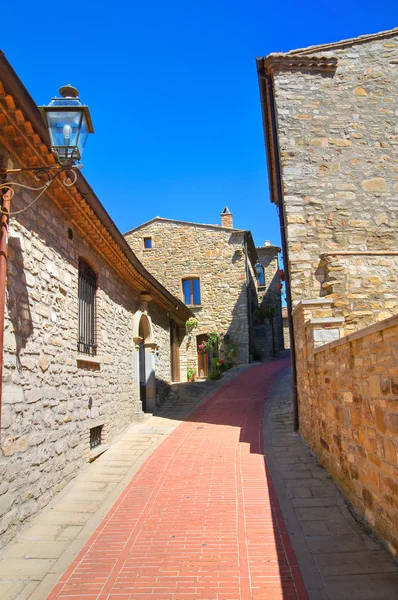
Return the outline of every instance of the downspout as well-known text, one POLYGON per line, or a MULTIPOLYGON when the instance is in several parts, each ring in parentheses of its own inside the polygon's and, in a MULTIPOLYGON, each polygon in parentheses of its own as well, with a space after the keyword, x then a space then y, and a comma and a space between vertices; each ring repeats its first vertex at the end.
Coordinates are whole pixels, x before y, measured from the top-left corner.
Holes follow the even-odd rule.
POLYGON ((249 363, 253 362, 252 361, 252 355, 251 351, 252 343, 252 312, 251 305, 250 282, 249 274, 248 257, 248 252, 247 241, 246 236, 244 240, 245 260, 246 284, 247 301, 248 311, 248 322, 249 344, 249 363))
MULTIPOLYGON (((286 227, 283 206, 283 192, 279 151, 278 133, 276 119, 274 95, 273 82, 271 76, 267 75, 263 72, 257 73, 261 79, 265 80, 269 99, 270 114, 272 133, 272 148, 274 161, 277 198, 279 209, 279 216, 285 278, 286 297, 288 313, 289 332, 291 344, 292 380, 292 397, 294 430, 297 431, 299 427, 298 398, 297 395, 297 379, 296 358, 294 334, 293 323, 290 278, 288 259, 288 252, 286 236, 286 227)), ((271 152, 271 143, 268 150, 271 152)))
POLYGON ((6 191, 2 197, 1 202, 0 237, 0 436, 1 434, 1 424, 3 388, 4 338, 5 306, 6 278, 7 274, 8 242, 8 224, 9 218, 8 214, 10 210, 11 196, 9 191, 6 191))

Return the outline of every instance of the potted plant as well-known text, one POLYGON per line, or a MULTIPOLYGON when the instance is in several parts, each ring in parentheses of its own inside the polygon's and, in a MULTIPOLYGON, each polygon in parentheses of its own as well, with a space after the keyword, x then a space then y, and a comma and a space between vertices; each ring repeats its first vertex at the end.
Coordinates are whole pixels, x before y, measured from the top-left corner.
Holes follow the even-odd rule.
POLYGON ((196 371, 194 368, 190 367, 188 367, 187 370, 187 378, 188 382, 194 382, 196 378, 196 371))

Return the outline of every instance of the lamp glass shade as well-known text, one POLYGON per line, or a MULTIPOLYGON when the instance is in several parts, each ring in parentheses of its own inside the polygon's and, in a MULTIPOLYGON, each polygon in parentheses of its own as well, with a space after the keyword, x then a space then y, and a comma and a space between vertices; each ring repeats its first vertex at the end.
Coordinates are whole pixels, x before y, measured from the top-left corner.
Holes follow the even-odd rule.
MULTIPOLYGON (((53 99, 48 106, 41 107, 41 110, 48 126, 52 149, 61 163, 74 163, 80 160, 89 133, 93 133, 93 129, 90 114, 87 106, 83 106, 79 98, 67 96, 53 99)), ((60 89, 60 91, 75 90, 69 86, 60 89)))

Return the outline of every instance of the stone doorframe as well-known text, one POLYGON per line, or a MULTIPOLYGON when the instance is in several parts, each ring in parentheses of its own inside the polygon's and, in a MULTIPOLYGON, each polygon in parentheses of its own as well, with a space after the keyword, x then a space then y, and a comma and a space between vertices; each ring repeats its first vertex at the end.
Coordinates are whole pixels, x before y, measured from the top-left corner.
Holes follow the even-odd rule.
POLYGON ((156 405, 156 397, 155 358, 155 352, 158 347, 154 340, 152 321, 147 311, 147 305, 151 298, 148 294, 141 294, 142 304, 142 310, 138 310, 134 315, 133 320, 134 364, 135 371, 134 392, 134 405, 133 418, 142 418, 144 414, 142 408, 142 403, 140 399, 140 381, 139 358, 139 348, 141 343, 144 342, 145 354, 146 392, 146 411, 150 413, 154 412, 156 405), (140 336, 140 326, 142 334, 140 336))

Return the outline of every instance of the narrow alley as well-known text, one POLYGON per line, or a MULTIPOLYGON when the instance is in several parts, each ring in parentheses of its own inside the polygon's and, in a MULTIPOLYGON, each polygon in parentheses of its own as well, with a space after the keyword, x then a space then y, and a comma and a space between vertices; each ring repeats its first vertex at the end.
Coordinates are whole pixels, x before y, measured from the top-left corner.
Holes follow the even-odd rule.
POLYGON ((3 598, 107 600, 153 599, 158 600, 327 600, 392 600, 398 597, 398 568, 385 551, 358 527, 330 479, 292 430, 290 409, 289 358, 284 358, 243 369, 236 376, 217 388, 179 425, 170 407, 140 426, 147 453, 141 456, 139 467, 101 523, 93 514, 97 510, 100 485, 116 484, 118 469, 125 473, 126 462, 138 450, 130 432, 115 452, 111 449, 78 477, 83 487, 78 494, 72 488, 45 513, 40 524, 35 523, 3 551, 0 572, 0 591, 4 590, 3 598), (91 520, 91 537, 80 535, 86 513, 91 520), (65 532, 75 529, 75 540, 66 541, 65 532), (151 448, 151 432, 159 438, 156 449, 151 448), (111 460, 99 476, 98 464, 111 460), (263 433, 264 404, 266 406, 265 439, 263 433), (168 435, 161 444, 161 426, 168 435), (50 551, 58 544, 60 549, 57 556, 50 551), (38 568, 39 557, 43 568, 38 568))

